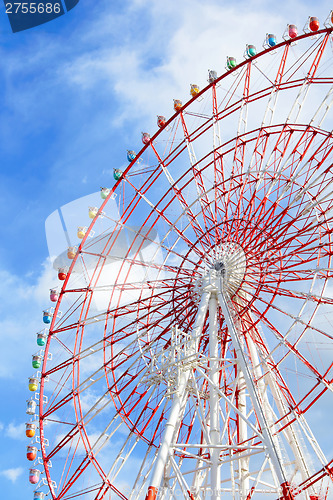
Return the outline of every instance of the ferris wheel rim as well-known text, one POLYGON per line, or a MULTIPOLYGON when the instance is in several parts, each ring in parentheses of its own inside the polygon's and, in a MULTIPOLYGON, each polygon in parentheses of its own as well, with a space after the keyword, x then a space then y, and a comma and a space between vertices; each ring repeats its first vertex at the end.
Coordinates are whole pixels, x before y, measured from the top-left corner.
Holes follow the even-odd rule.
MULTIPOLYGON (((67 290, 65 289, 74 266, 85 243, 87 238, 93 227, 98 217, 91 222, 91 223, 85 236, 80 245, 78 252, 73 261, 69 270, 68 275, 63 285, 58 302, 55 309, 55 314, 52 321, 45 351, 46 357, 45 357, 42 371, 43 373, 41 381, 40 402, 40 421, 41 437, 43 434, 43 420, 42 418, 44 379, 46 360, 49 347, 50 339, 55 322, 55 318, 60 306, 63 296, 67 290)), ((148 144, 145 144, 136 157, 140 157, 153 141, 155 141, 164 128, 174 121, 180 113, 184 111, 188 106, 209 89, 229 74, 229 72, 220 76, 215 82, 211 83, 201 90, 199 94, 185 103, 181 110, 176 112, 166 123, 164 127, 159 130, 153 135, 148 144)), ((118 180, 113 187, 108 196, 102 204, 99 210, 99 214, 106 205, 112 195, 117 190, 122 180, 118 180)), ((291 39, 274 46, 259 53, 254 57, 257 58, 264 54, 277 48, 291 43, 291 39)), ((128 174, 135 163, 133 159, 124 172, 124 177, 128 174)), ((328 28, 316 32, 319 34, 332 32, 333 28, 328 28)), ((309 37, 313 34, 310 33, 298 36, 296 40, 309 37)), ((45 472, 48 478, 51 480, 47 463, 45 463, 45 472)), ((245 60, 236 67, 233 71, 234 71, 238 68, 247 64, 249 60, 245 60)), ((45 450, 42 444, 43 458, 45 458, 45 450)), ((251 134, 254 131, 249 131, 243 135, 251 134)), ((325 136, 325 131, 320 130, 325 136)), ((298 124, 296 125, 299 127, 302 125, 298 124)), ((294 124, 290 124, 291 128, 294 124)))
MULTIPOLYGON (((258 58, 283 46, 286 46, 303 39, 313 36, 313 32, 311 32, 296 36, 296 38, 284 40, 273 47, 266 48, 258 53, 250 59, 246 59, 240 63, 234 68, 221 74, 217 79, 210 83, 197 94, 186 102, 183 106, 170 117, 163 126, 158 129, 155 134, 151 137, 149 142, 144 145, 134 159, 129 164, 123 172, 123 177, 127 174, 135 164, 138 158, 148 149, 150 145, 182 112, 195 101, 200 99, 201 95, 205 93, 215 85, 232 73, 236 71, 240 68, 247 65, 250 61, 258 59, 258 58)), ((61 303, 63 293, 66 289, 66 285, 70 274, 79 256, 80 251, 88 238, 89 234, 96 222, 98 217, 95 217, 91 222, 89 227, 84 237, 81 242, 77 252, 73 260, 66 278, 64 281, 59 298, 61 303)), ((119 178, 115 183, 107 197, 101 205, 98 211, 98 215, 102 212, 107 203, 121 183, 123 178, 119 178)), ((314 34, 319 35, 324 33, 328 34, 333 32, 333 26, 319 30, 314 34)), ((287 126, 301 126, 301 124, 292 124, 292 123, 287 126)), ((52 329, 54 322, 53 318, 49 329, 52 329)), ((324 133, 326 132, 319 128, 318 133, 324 133)), ((251 130, 245 133, 244 135, 255 132, 251 130)), ((260 126, 257 130, 260 130, 264 127, 260 126)), ((59 301, 58 300, 56 307, 57 309, 59 301)), ((234 137, 230 142, 236 139, 234 137)), ((272 128, 271 124, 268 128, 272 128)))

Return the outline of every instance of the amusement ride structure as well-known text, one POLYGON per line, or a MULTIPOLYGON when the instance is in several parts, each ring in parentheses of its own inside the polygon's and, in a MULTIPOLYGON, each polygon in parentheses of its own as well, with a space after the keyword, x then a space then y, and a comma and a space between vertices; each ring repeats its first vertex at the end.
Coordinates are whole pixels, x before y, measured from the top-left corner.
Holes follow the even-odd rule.
POLYGON ((125 170, 115 169, 115 186, 101 189, 102 205, 85 207, 92 221, 89 227, 79 226, 76 238, 65 230, 68 247, 53 260, 63 288, 50 290, 55 307, 44 311, 43 320, 49 328, 38 333, 37 342, 42 349, 32 357, 36 372, 28 382, 33 395, 28 402, 27 436, 32 438, 26 457, 33 462, 29 481, 36 486, 33 499, 136 499, 249 500, 332 499, 333 464, 327 435, 332 386, 332 294, 333 216, 332 121, 329 116, 333 98, 332 15, 321 28, 317 18, 309 18, 301 34, 294 25, 288 25, 280 43, 273 34, 268 34, 261 51, 247 44, 242 63, 228 56, 226 70, 221 76, 209 69, 208 84, 202 91, 193 83, 189 102, 174 101, 175 114, 168 120, 158 115, 158 131, 152 136, 142 133, 144 146, 138 154, 128 150, 129 164, 125 170))

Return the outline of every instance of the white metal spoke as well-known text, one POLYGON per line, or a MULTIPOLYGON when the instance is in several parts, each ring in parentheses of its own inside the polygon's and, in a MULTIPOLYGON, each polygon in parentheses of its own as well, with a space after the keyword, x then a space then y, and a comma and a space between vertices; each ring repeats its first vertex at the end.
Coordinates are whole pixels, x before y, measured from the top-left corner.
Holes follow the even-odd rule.
POLYGON ((276 474, 281 485, 287 483, 284 469, 282 465, 281 458, 276 445, 274 442, 272 434, 269 430, 269 426, 259 400, 243 351, 241 344, 232 319, 230 313, 227 303, 223 295, 223 291, 219 291, 218 296, 219 302, 225 318, 228 325, 228 329, 237 353, 240 366, 242 370, 251 399, 253 405, 255 409, 256 413, 267 448, 269 453, 270 459, 273 465, 276 474))
MULTIPOLYGON (((54 266, 63 285, 57 303, 45 313, 44 322, 50 317, 49 330, 37 336, 41 361, 36 376, 40 416, 31 414, 31 422, 39 421, 39 442, 42 455, 43 481, 49 484, 52 500, 89 499, 204 500, 319 500, 329 498, 332 467, 326 440, 328 399, 332 394, 332 280, 333 274, 332 133, 321 128, 329 122, 333 101, 333 79, 329 74, 333 25, 329 16, 326 27, 299 35, 294 39, 288 37, 289 24, 282 42, 266 39, 263 50, 255 50, 234 68, 235 58, 228 58, 228 71, 219 77, 210 71, 208 86, 187 102, 174 101, 175 114, 169 119, 159 116, 157 133, 143 135, 144 147, 124 171, 116 170, 114 187, 103 191, 101 209, 89 209, 90 225, 76 253, 54 247, 54 266), (58 487, 51 480, 59 477, 58 487)), ((61 213, 64 245, 75 240, 71 207, 61 208, 61 213)))
MULTIPOLYGON (((180 412, 186 398, 186 387, 190 373, 189 369, 181 372, 178 384, 177 392, 175 393, 167 422, 165 425, 165 430, 162 443, 159 450, 155 466, 151 480, 151 484, 150 488, 155 492, 155 498, 163 476, 163 471, 170 453, 170 448, 173 437, 177 428, 180 424, 180 412)), ((198 316, 193 334, 192 345, 192 350, 195 354, 196 350, 197 340, 201 334, 208 306, 209 294, 203 294, 200 304, 198 316)))

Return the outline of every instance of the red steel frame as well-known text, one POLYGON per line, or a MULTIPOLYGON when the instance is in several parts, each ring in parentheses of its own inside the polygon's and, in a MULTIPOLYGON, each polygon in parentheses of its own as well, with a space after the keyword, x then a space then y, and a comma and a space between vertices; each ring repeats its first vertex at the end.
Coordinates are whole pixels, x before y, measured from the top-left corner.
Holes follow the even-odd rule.
MULTIPOLYGON (((133 333, 134 324, 143 332, 150 321, 175 321, 173 312, 162 313, 166 307, 176 306, 176 318, 181 325, 189 327, 194 320, 196 306, 189 297, 189 282, 193 284, 191 273, 185 266, 198 266, 194 256, 202 262, 212 246, 231 235, 242 244, 244 252, 257 241, 256 254, 249 256, 246 279, 250 288, 250 299, 239 315, 255 332, 255 341, 263 350, 267 349, 256 326, 261 322, 283 340, 282 335, 266 317, 267 311, 274 308, 277 295, 303 300, 302 294, 296 291, 292 293, 284 286, 282 277, 276 283, 276 271, 284 264, 284 273, 288 268, 288 280, 312 281, 312 275, 302 268, 303 264, 316 264, 321 257, 327 264, 320 277, 326 281, 333 276, 330 269, 332 251, 330 203, 320 199, 331 180, 330 165, 317 185, 317 206, 322 218, 320 224, 323 242, 325 237, 329 240, 318 248, 318 224, 313 225, 313 216, 289 218, 288 206, 296 195, 292 188, 284 199, 286 207, 281 212, 278 201, 272 204, 263 189, 260 194, 252 187, 258 183, 268 146, 275 142, 270 158, 272 167, 276 172, 282 164, 292 138, 297 134, 298 140, 292 150, 288 173, 289 177, 278 182, 288 184, 315 142, 320 138, 318 145, 307 160, 309 166, 304 183, 310 183, 325 164, 333 148, 331 135, 313 127, 294 124, 286 124, 244 133, 233 140, 220 145, 178 177, 176 181, 153 207, 141 225, 152 229, 163 219, 189 248, 187 256, 176 253, 185 265, 177 269, 167 264, 166 269, 175 277, 160 281, 158 294, 154 296, 154 310, 150 309, 152 301, 142 298, 130 305, 122 314, 136 314, 137 318, 126 326, 133 333), (196 237, 195 243, 168 218, 168 209, 173 201, 179 202, 196 237), (183 194, 191 182, 188 174, 192 174, 197 188, 201 194, 204 227, 200 226, 198 215, 187 202, 183 194), (246 176, 242 173, 246 148, 254 142, 253 176, 246 176), (212 164, 214 169, 215 189, 214 210, 205 186, 205 176, 212 164), (230 178, 226 178, 223 168, 223 158, 233 151, 233 169, 230 178), (270 234, 269 245, 260 232, 268 224, 275 228, 270 234), (268 263, 264 260, 270 253, 277 270, 268 272, 268 263), (270 300, 262 299, 261 305, 266 302, 264 309, 257 307, 256 297, 270 295, 270 300), (177 283, 177 293, 170 298, 169 291, 173 283, 177 283), (290 248, 288 266, 281 253, 290 248), (294 222, 304 217, 304 227, 298 228, 294 222), (263 256, 261 269, 254 263, 263 256), (292 247, 297 237, 299 244, 292 247), (247 315, 250 307, 253 316, 247 315)), ((86 448, 86 455, 60 492, 51 491, 53 499, 67 498, 66 494, 91 463, 101 476, 102 484, 97 490, 96 499, 104 499, 110 489, 122 499, 128 498, 112 484, 90 450, 89 437, 81 423, 83 412, 77 387, 80 382, 80 358, 85 324, 88 320, 94 286, 103 272, 105 253, 111 250, 117 239, 114 232, 107 239, 87 288, 67 288, 75 264, 86 252, 88 232, 85 237, 67 275, 56 306, 45 351, 40 388, 40 438, 46 477, 51 484, 51 476, 48 464, 78 434, 86 448), (44 440, 44 421, 73 400, 77 422, 55 448, 47 453, 44 440), (53 395, 53 403, 44 409, 43 399, 46 377, 72 366, 72 389, 64 396, 53 395), (48 369, 47 360, 51 339, 67 330, 76 331, 76 341, 73 350, 68 349, 68 359, 48 369), (80 315, 73 323, 67 322, 71 314, 55 321, 65 295, 82 292, 82 302, 76 305, 80 315)), ((271 91, 270 87, 250 94, 251 69, 254 61, 269 52, 284 48, 274 83, 275 91, 283 92, 303 85, 304 79, 283 80, 291 40, 287 40, 238 65, 237 71, 245 69, 244 87, 241 100, 219 109, 215 87, 228 75, 223 75, 210 84, 166 122, 165 128, 180 119, 184 135, 183 141, 171 148, 169 153, 162 158, 155 144, 163 130, 158 131, 139 153, 140 158, 150 146, 159 162, 142 186, 136 185, 131 174, 135 160, 127 167, 122 180, 118 182, 100 208, 99 214, 107 207, 108 199, 123 181, 135 192, 121 214, 121 224, 126 226, 142 200, 146 200, 163 173, 161 166, 167 169, 185 152, 187 142, 193 142, 210 130, 214 120, 219 121, 240 110, 242 106, 268 96, 271 91), (212 92, 213 115, 189 133, 186 123, 186 111, 195 100, 207 93, 209 88, 212 92)), ((120 294, 116 306, 111 304, 117 290, 115 286, 111 294, 109 310, 105 311, 103 342, 104 346, 105 374, 110 394, 124 422, 151 445, 157 446, 159 429, 165 418, 165 412, 161 412, 152 439, 145 438, 145 431, 152 422, 156 412, 150 405, 145 388, 135 387, 134 394, 123 400, 122 392, 139 377, 140 372, 132 373, 127 369, 120 378, 116 378, 116 369, 128 360, 118 361, 112 346, 126 336, 117 326, 115 311, 121 309, 120 294), (142 402, 143 406, 137 414, 133 411, 142 402)), ((287 340, 285 345, 317 378, 317 382, 299 401, 295 400, 279 370, 283 357, 271 368, 276 375, 281 390, 290 404, 290 416, 294 410, 300 415, 308 411, 318 398, 326 392, 333 379, 329 369, 322 373, 298 350, 298 339, 294 342, 287 340)), ((309 84, 333 83, 333 78, 316 77, 317 71, 332 31, 330 27, 317 33, 323 36, 306 77, 309 84)), ((332 475, 331 461, 306 482, 298 485, 299 492, 319 481, 323 476, 332 475)), ((310 299, 317 304, 332 304, 332 299, 313 293, 310 299)), ((166 328, 161 327, 157 340, 168 343, 166 328)), ((306 205, 304 192, 298 207, 300 214, 306 205)), ((282 493, 282 499, 293 498, 287 486, 282 493)), ((131 264, 141 265, 137 250, 131 264)), ((311 36, 306 34, 298 37, 298 41, 311 36)), ((98 218, 91 223, 90 232, 98 218)), ((150 239, 149 230, 144 239, 150 239)), ((122 264, 118 277, 124 269, 122 264)))

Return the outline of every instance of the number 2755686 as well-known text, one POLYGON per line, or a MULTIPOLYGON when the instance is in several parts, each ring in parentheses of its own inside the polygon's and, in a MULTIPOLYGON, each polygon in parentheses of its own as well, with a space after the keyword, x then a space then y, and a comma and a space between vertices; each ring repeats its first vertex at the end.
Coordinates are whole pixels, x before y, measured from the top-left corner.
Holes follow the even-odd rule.
POLYGON ((60 3, 54 3, 56 4, 39 2, 33 3, 28 3, 15 2, 11 3, 5 3, 6 9, 6 14, 16 14, 20 13, 24 14, 45 13, 49 14, 54 13, 58 14, 61 10, 61 6, 60 3))

